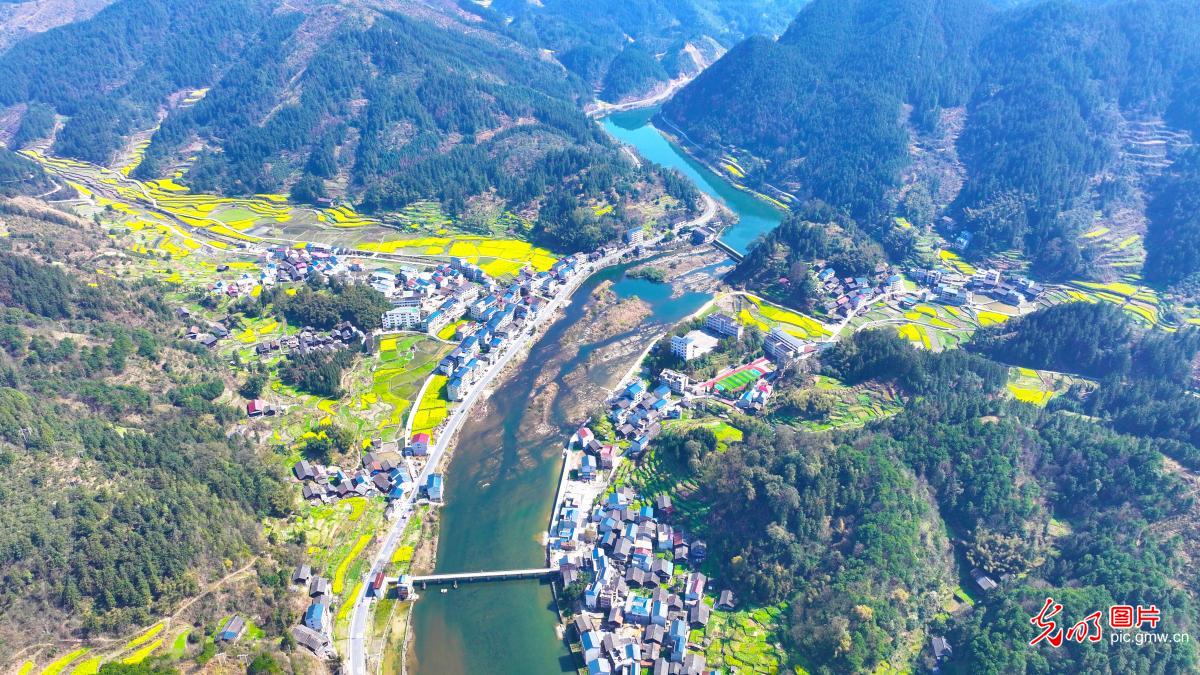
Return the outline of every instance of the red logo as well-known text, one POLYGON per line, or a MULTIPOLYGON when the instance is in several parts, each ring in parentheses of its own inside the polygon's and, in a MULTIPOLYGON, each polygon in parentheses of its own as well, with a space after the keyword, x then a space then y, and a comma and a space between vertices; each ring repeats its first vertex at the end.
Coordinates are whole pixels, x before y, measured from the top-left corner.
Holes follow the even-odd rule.
MULTIPOLYGON (((1029 642, 1029 646, 1035 646, 1044 641, 1056 648, 1062 645, 1064 638, 1078 643, 1089 642, 1101 642, 1103 634, 1103 627, 1101 623, 1102 611, 1098 610, 1091 613, 1070 627, 1064 632, 1055 619, 1063 610, 1063 605, 1056 603, 1052 597, 1047 597, 1041 611, 1029 620, 1041 632, 1029 642)), ((1108 607, 1108 624, 1111 629, 1120 630, 1138 628, 1147 623, 1151 629, 1156 628, 1160 620, 1160 610, 1152 604, 1148 606, 1115 605, 1108 607)))
POLYGON ((1053 598, 1047 597, 1044 606, 1039 614, 1031 618, 1030 622, 1043 631, 1029 642, 1030 646, 1035 646, 1044 640, 1048 642, 1054 647, 1061 646, 1063 639, 1063 631, 1052 618, 1062 611, 1063 606, 1054 602, 1053 598))

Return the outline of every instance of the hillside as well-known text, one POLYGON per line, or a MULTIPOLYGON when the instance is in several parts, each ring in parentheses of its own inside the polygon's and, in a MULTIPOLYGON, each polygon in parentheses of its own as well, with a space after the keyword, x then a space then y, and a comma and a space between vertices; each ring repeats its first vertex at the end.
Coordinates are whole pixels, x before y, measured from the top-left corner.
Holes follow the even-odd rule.
POLYGON ((786 365, 769 379, 774 391, 763 411, 748 416, 701 398, 684 421, 671 424, 631 476, 638 490, 669 493, 682 521, 707 541, 706 574, 732 589, 738 602, 735 626, 747 634, 723 635, 709 644, 709 663, 797 666, 810 673, 944 672, 963 673, 1098 672, 1194 672, 1197 650, 1186 642, 1137 645, 1110 640, 1106 616, 1099 643, 1064 641, 1060 648, 1028 644, 1038 633, 1030 624, 1048 595, 1064 606, 1057 623, 1064 631, 1089 613, 1115 604, 1156 605, 1162 614, 1158 630, 1173 633, 1196 630, 1197 577, 1192 566, 1196 541, 1197 400, 1186 392, 1200 340, 1196 329, 1171 334, 1135 329, 1127 316, 1111 306, 1073 302, 982 331, 963 349, 937 354, 914 348, 889 328, 844 336, 813 360, 786 365), (1043 407, 1013 401, 1010 363, 1023 369, 1051 368, 1100 378, 1072 388, 1043 407), (933 638, 947 639, 953 653, 940 661, 933 657, 933 638), (778 616, 776 628, 765 636, 744 627, 768 624, 766 616, 778 616))
POLYGON ((0 3, 0 50, 5 48, 24 38, 62 25, 89 18, 104 7, 111 4, 112 0, 6 0, 0 3))
POLYGON ((604 11, 598 12, 594 3, 571 0, 536 2, 528 0, 498 0, 478 13, 526 45, 551 51, 557 60, 592 89, 601 100, 615 102, 648 94, 675 77, 693 75, 737 41, 755 34, 775 35, 782 31, 805 0, 755 0, 731 3, 714 0, 685 0, 681 2, 618 0, 604 3, 604 11))
MULTIPOLYGON (((1158 174, 1186 144, 1186 133, 1195 130, 1194 96, 1200 27, 1195 4, 1173 0, 1129 0, 1111 3, 1040 3, 1002 11, 981 0, 868 0, 836 2, 818 0, 805 8, 778 41, 755 38, 739 44, 663 107, 662 119, 709 158, 732 154, 749 174, 745 182, 756 188, 772 184, 804 200, 822 200, 854 218, 863 229, 881 239, 891 230, 891 216, 905 213, 902 179, 922 135, 937 135, 948 111, 966 122, 952 140, 968 178, 953 202, 936 205, 945 233, 972 233, 971 255, 1016 248, 1025 250, 1046 276, 1090 275, 1111 278, 1120 271, 1106 265, 1104 243, 1081 240, 1086 231, 1128 229, 1122 236, 1145 234, 1144 202, 1158 174), (1138 124, 1154 130, 1163 120, 1167 131, 1144 134, 1138 124)), ((926 185, 918 194, 937 193, 937 185, 926 185)))
MULTIPOLYGON (((662 182, 655 169, 635 167, 579 109, 591 93, 556 62, 450 7, 399 4, 386 11, 355 1, 293 5, 260 0, 222 0, 218 3, 148 3, 143 0, 121 0, 90 19, 26 39, 0 57, 0 106, 27 106, 14 140, 29 144, 53 132, 53 112, 68 118, 53 138, 52 153, 123 168, 144 179, 177 177, 192 190, 227 194, 288 193, 298 202, 350 201, 368 213, 395 210, 419 200, 436 199, 453 215, 464 214, 475 202, 498 203, 535 221, 545 203, 556 205, 549 213, 561 216, 563 201, 618 204, 661 194, 662 182), (213 50, 208 35, 221 35, 221 48, 213 50), (110 50, 110 44, 128 41, 128 49, 110 50)), ((625 215, 619 210, 599 224, 602 236, 577 241, 538 229, 546 244, 562 249, 589 248, 615 233, 625 215)))
POLYGON ((116 252, 98 234, 63 215, 52 221, 20 215, 6 207, 4 244, 0 247, 0 382, 0 463, 7 477, 0 491, 0 561, 7 579, 0 596, 8 611, 0 629, 0 642, 8 651, 46 640, 128 630, 144 624, 265 549, 259 523, 266 515, 280 515, 292 507, 281 479, 245 438, 226 435, 236 414, 229 402, 224 365, 176 337, 173 311, 163 302, 164 288, 152 282, 125 282, 93 274, 98 259, 116 252))

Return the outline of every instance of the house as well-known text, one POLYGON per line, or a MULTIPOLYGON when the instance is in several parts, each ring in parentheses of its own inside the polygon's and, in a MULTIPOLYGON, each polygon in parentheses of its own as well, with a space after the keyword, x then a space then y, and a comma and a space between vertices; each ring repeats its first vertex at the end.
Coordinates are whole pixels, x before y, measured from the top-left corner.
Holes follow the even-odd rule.
POLYGON ((741 340, 743 332, 743 325, 733 317, 724 313, 718 312, 710 315, 705 319, 704 326, 706 329, 719 336, 726 337, 730 337, 741 340))
POLYGON ((692 627, 699 628, 706 626, 709 620, 711 608, 702 600, 697 602, 689 608, 688 617, 688 622, 692 627))
POLYGON ((443 476, 437 472, 429 476, 427 481, 426 490, 429 499, 433 501, 442 501, 443 497, 443 476))
POLYGON ((328 636, 320 632, 311 629, 304 625, 297 625, 292 627, 291 632, 293 637, 299 645, 308 649, 318 656, 323 658, 328 655, 330 640, 328 636))
POLYGON ((331 594, 331 584, 329 580, 319 576, 313 576, 309 584, 309 593, 310 597, 316 597, 331 594))
POLYGON ((428 455, 430 440, 430 435, 424 432, 420 432, 413 435, 410 442, 410 446, 411 451, 414 456, 422 457, 428 455))
POLYGON ((246 408, 247 415, 250 417, 256 417, 273 413, 264 401, 259 399, 255 399, 247 403, 246 408))
POLYGON ((998 584, 981 570, 976 568, 971 570, 971 575, 974 580, 981 590, 986 592, 991 591, 997 588, 998 584))
POLYGON ((601 447, 599 454, 599 459, 600 469, 607 470, 614 468, 617 449, 614 445, 605 445, 601 447))
POLYGON ((297 566, 293 574, 292 580, 294 584, 303 585, 307 585, 312 576, 311 567, 307 564, 303 563, 297 566))
POLYGON ((600 657, 602 652, 602 634, 594 630, 588 630, 585 632, 581 632, 580 642, 584 655, 585 661, 591 661, 600 657))
POLYGON ((705 671, 706 661, 704 655, 696 653, 690 653, 684 657, 681 671, 681 675, 702 675, 705 671))
POLYGON ((392 309, 382 313, 382 329, 387 330, 409 330, 421 325, 421 302, 419 298, 413 297, 399 298, 392 309))
POLYGON ((665 494, 660 494, 654 498, 654 507, 656 512, 665 515, 670 515, 674 513, 674 508, 670 496, 665 494))
POLYGON ((660 381, 667 385, 671 391, 680 394, 686 393, 690 386, 690 378, 685 374, 669 369, 664 369, 660 374, 660 381))
POLYGON ((717 610, 732 611, 735 607, 735 599, 731 590, 728 589, 721 591, 716 606, 717 610))
POLYGON ((698 602, 702 600, 707 579, 703 573, 699 572, 691 572, 687 578, 685 586, 684 599, 688 602, 698 602))
POLYGON ((952 649, 948 641, 943 636, 934 636, 931 640, 931 645, 934 657, 939 663, 948 660, 953 657, 952 649))
POLYGON ((317 474, 315 469, 312 464, 305 460, 300 460, 295 463, 293 467, 293 473, 298 480, 315 480, 317 474))
POLYGON ((598 658, 587 661, 587 665, 588 675, 611 675, 612 671, 611 666, 608 660, 599 656, 598 658))
POLYGON ((325 605, 318 601, 314 601, 307 609, 304 616, 304 625, 312 630, 323 633, 326 632, 329 624, 329 613, 325 605))
POLYGON ((397 597, 401 600, 406 600, 411 597, 413 590, 413 583, 410 575, 405 574, 398 577, 397 588, 397 597))
POLYGON ((693 330, 682 336, 672 336, 670 344, 672 354, 686 361, 694 359, 709 353, 715 349, 719 342, 718 338, 699 330, 693 330))
POLYGON ((228 619, 216 637, 216 641, 232 643, 238 641, 245 631, 246 625, 244 619, 239 615, 236 614, 228 619))
POLYGON ((590 481, 595 475, 597 468, 597 462, 595 457, 584 454, 581 459, 581 463, 579 473, 580 480, 590 481))

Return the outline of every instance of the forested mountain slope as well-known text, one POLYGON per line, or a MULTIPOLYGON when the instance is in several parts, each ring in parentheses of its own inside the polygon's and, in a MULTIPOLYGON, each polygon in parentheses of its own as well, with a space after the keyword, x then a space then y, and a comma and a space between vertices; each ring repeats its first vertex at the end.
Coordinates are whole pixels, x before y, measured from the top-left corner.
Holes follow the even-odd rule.
POLYGON ((470 199, 484 197, 536 220, 546 205, 544 243, 563 249, 588 248, 614 233, 624 217, 619 208, 602 223, 582 223, 572 216, 583 200, 615 204, 660 193, 663 185, 654 168, 638 168, 580 111, 591 90, 554 60, 450 4, 341 2, 293 4, 264 0, 223 0, 201 3, 122 0, 90 19, 24 40, 0 57, 0 105, 26 107, 13 144, 32 143, 54 131, 54 112, 68 118, 54 139, 54 153, 100 163, 133 157, 134 131, 154 131, 133 175, 146 179, 181 173, 181 182, 195 190, 236 194, 289 192, 298 201, 314 202, 329 197, 350 200, 368 212, 395 209, 420 199, 438 199, 451 214, 461 214, 470 199), (566 237, 582 230, 606 232, 602 237, 566 237), (566 226, 562 237, 545 230, 566 226))
POLYGON ((1186 468, 1198 468, 1195 398, 1184 392, 1200 342, 1196 330, 1172 334, 1136 332, 1119 310, 1077 302, 980 335, 971 352, 959 350, 935 354, 913 348, 889 330, 864 331, 842 340, 820 356, 819 372, 852 387, 888 387, 903 392, 907 402, 897 414, 861 429, 827 433, 798 433, 788 401, 816 400, 827 393, 803 367, 776 380, 776 408, 764 419, 736 418, 746 437, 722 453, 706 429, 670 433, 657 452, 699 488, 687 497, 711 505, 704 520, 710 560, 743 598, 767 605, 787 601, 786 646, 795 663, 812 673, 870 673, 886 668, 972 673, 1122 672, 1193 672, 1198 664, 1195 646, 1186 642, 1149 645, 1110 642, 1107 624, 1101 643, 1067 641, 1058 649, 1028 643, 1038 633, 1030 624, 1048 595, 1065 606, 1058 623, 1065 629, 1089 613, 1116 604, 1157 605, 1163 618, 1158 630, 1170 633, 1196 631, 1196 577, 1191 561, 1196 545, 1196 507, 1186 468), (1089 373, 1106 370, 1098 387, 1073 390, 1048 410, 1006 401, 1007 363, 1089 373), (948 638, 954 656, 941 665, 929 655, 931 637, 948 638), (974 568, 999 585, 986 592, 967 573, 974 568))
POLYGON ((697 72, 696 56, 707 62, 740 39, 757 34, 773 35, 781 32, 806 0, 755 0, 725 3, 718 0, 685 0, 677 3, 660 0, 610 0, 600 3, 577 0, 551 0, 543 3, 526 0, 497 0, 479 14, 505 26, 506 32, 526 44, 551 50, 557 59, 598 93, 607 102, 644 94, 672 78, 697 72))
POLYGON ((174 312, 163 302, 164 289, 153 282, 125 282, 93 274, 96 256, 115 252, 99 235, 68 216, 55 216, 59 222, 26 216, 5 207, 6 236, 0 246, 0 464, 6 477, 0 488, 0 565, 5 571, 0 601, 6 608, 0 641, 8 649, 84 633, 120 631, 143 625, 264 549, 259 520, 289 511, 291 497, 276 471, 247 439, 227 434, 238 412, 227 401, 224 365, 194 345, 177 338, 174 312))
POLYGON ((5 48, 24 38, 59 26, 88 18, 112 2, 112 0, 2 0, 0 4, 0 50, 5 48))
POLYGON ((971 231, 976 253, 1024 247, 1048 274, 1085 274, 1093 263, 1077 237, 1093 226, 1093 212, 1107 210, 1130 193, 1153 188, 1153 176, 1134 166, 1120 147, 1121 130, 1132 120, 1164 118, 1175 129, 1191 132, 1196 128, 1195 96, 1200 58, 1200 11, 1194 3, 1175 0, 1126 0, 1112 3, 1044 2, 1001 11, 981 0, 819 0, 804 8, 780 40, 752 39, 740 44, 663 107, 664 121, 714 156, 732 151, 750 172, 750 184, 773 183, 802 199, 821 199, 855 218, 864 229, 882 238, 897 210, 901 174, 914 134, 934 132, 945 109, 961 109, 966 124, 956 142, 968 179, 954 203, 941 205, 957 230, 971 231))

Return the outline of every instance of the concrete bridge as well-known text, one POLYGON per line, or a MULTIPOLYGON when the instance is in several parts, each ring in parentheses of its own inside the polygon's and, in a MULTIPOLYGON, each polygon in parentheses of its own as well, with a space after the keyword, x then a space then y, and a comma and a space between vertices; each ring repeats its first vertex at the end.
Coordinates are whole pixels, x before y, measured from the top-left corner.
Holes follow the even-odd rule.
MULTIPOLYGON (((455 584, 462 582, 505 581, 510 580, 542 578, 558 572, 557 568, 545 567, 540 568, 487 571, 424 575, 415 575, 410 577, 412 584, 421 586, 434 585, 455 584)), ((389 585, 395 585, 398 581, 398 577, 390 577, 386 580, 389 585)))
POLYGON ((718 239, 713 240, 712 245, 719 250, 726 254, 736 262, 741 262, 745 256, 733 248, 718 238, 718 239))

